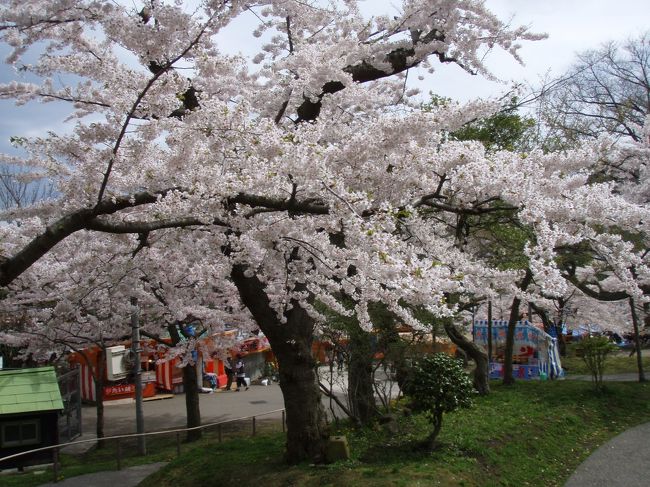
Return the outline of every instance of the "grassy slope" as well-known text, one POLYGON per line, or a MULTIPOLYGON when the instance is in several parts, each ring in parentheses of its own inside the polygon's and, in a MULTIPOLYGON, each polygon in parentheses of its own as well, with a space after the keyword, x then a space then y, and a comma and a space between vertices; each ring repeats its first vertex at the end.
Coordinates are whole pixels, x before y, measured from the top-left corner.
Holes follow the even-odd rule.
MULTIPOLYGON (((344 429, 334 432, 348 436, 353 459, 325 466, 302 465, 289 467, 282 463, 283 436, 279 433, 218 443, 212 438, 191 446, 184 444, 182 456, 176 460, 173 440, 148 445, 153 454, 145 458, 131 458, 123 464, 128 465, 150 461, 171 460, 169 465, 142 483, 144 487, 184 487, 234 485, 238 487, 253 486, 400 486, 409 487, 438 485, 445 486, 561 486, 580 462, 607 439, 632 426, 650 420, 650 384, 626 383, 609 383, 604 394, 593 393, 590 382, 557 381, 553 382, 519 382, 510 389, 493 383, 493 393, 487 397, 477 398, 475 407, 445 416, 439 449, 430 454, 418 446, 430 428, 422 416, 399 416, 400 434, 388 434, 380 427, 360 433, 344 429)), ((115 468, 113 452, 93 452, 84 460, 65 457, 63 476, 68 477, 87 471, 115 468)), ((50 474, 37 477, 28 474, 20 476, 0 476, 0 486, 34 486, 50 480, 50 474)))
POLYGON ((421 416, 402 418, 400 435, 390 435, 379 429, 359 435, 351 431, 342 431, 350 440, 353 458, 349 461, 318 467, 306 465, 287 467, 281 463, 282 437, 274 436, 234 442, 193 451, 176 460, 143 483, 145 487, 220 485, 313 486, 416 486, 421 485, 508 486, 545 486, 562 485, 573 470, 594 449, 612 436, 633 425, 650 420, 650 385, 633 383, 609 384, 605 394, 594 394, 589 383, 561 381, 549 382, 518 383, 514 388, 494 387, 494 394, 478 400, 475 408, 446 416, 440 439, 442 446, 432 454, 421 450, 418 443, 427 435, 428 426, 421 416))
MULTIPOLYGON (((632 356, 629 355, 629 350, 625 350, 611 354, 607 357, 604 370, 604 374, 638 373, 637 364, 637 359, 636 355, 632 356)), ((590 373, 583 359, 576 356, 574 351, 570 349, 569 357, 562 358, 562 365, 569 375, 589 375, 590 373)), ((646 373, 650 373, 650 350, 644 350, 642 353, 643 366, 646 373)))

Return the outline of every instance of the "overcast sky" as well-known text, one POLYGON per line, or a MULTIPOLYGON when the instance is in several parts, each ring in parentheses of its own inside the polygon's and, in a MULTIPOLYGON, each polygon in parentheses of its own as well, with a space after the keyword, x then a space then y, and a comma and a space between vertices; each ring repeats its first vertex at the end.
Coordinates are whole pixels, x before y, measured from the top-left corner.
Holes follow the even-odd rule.
MULTIPOLYGON (((486 5, 502 20, 512 19, 512 26, 524 25, 529 26, 533 32, 549 34, 548 39, 532 42, 524 42, 519 52, 526 66, 521 66, 508 55, 494 52, 487 60, 492 72, 501 79, 535 84, 547 73, 556 76, 563 74, 572 63, 575 53, 596 48, 608 41, 624 41, 650 30, 650 0, 487 0, 486 5)), ((508 85, 501 85, 476 76, 469 76, 458 68, 449 66, 439 69, 431 89, 439 94, 462 100, 495 95, 507 89, 508 85)), ((390 4, 390 0, 380 0, 390 4)))
MULTIPOLYGON (((491 53, 488 63, 493 73, 507 82, 503 84, 491 82, 477 76, 471 76, 454 66, 438 66, 433 76, 428 75, 425 83, 418 85, 425 94, 430 91, 459 100, 495 96, 507 90, 510 80, 535 84, 545 73, 560 75, 570 66, 576 52, 597 47, 610 40, 623 41, 630 37, 637 36, 650 29, 650 0, 487 0, 487 6, 503 20, 512 19, 512 25, 526 25, 536 32, 546 32, 550 36, 546 40, 524 43, 520 53, 526 64, 524 68, 508 56, 498 52, 491 53)), ((0 119, 0 151, 9 151, 8 138, 12 135, 37 135, 52 127, 52 122, 60 118, 62 111, 59 104, 33 104, 17 109, 9 102, 1 101, 0 105, 3 115, 0 119)), ((379 10, 389 13, 397 13, 398 0, 365 0, 362 5, 369 11, 379 10)), ((13 69, 3 64, 0 67, 0 81, 5 82, 13 77, 13 69)), ((237 34, 249 34, 243 29, 234 29, 237 34)), ((6 47, 0 47, 0 56, 7 52, 6 47)), ((242 45, 237 38, 231 45, 242 45)))

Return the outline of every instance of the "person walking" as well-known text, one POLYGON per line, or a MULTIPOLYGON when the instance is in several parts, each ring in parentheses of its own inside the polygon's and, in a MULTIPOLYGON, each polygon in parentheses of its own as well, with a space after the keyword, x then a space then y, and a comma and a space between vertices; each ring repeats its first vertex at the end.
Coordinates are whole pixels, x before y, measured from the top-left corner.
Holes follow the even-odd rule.
POLYGON ((232 385, 234 372, 233 367, 232 359, 229 355, 225 360, 224 367, 225 373, 227 377, 227 383, 225 389, 226 391, 230 391, 232 385))
POLYGON ((245 379, 245 372, 244 363, 241 355, 237 355, 237 361, 235 365, 236 377, 236 382, 237 386, 236 391, 240 391, 241 387, 244 386, 247 391, 249 388, 245 379))

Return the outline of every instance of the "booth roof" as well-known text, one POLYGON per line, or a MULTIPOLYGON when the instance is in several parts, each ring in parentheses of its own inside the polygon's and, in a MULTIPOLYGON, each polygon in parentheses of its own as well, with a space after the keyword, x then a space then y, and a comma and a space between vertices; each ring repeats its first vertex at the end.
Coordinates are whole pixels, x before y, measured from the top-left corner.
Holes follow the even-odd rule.
POLYGON ((8 370, 0 370, 0 415, 55 410, 63 409, 63 404, 54 367, 42 367, 8 370))

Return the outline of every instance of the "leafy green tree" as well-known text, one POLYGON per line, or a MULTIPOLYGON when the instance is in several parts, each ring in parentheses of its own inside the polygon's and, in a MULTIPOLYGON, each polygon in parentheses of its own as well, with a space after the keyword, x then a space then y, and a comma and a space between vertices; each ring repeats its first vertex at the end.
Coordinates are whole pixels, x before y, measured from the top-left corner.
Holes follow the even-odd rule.
POLYGON ((431 450, 435 445, 435 441, 441 429, 443 413, 452 412, 460 408, 468 408, 472 406, 472 397, 475 393, 471 380, 463 369, 462 361, 455 359, 444 353, 437 353, 423 357, 413 363, 405 393, 414 399, 414 405, 418 410, 424 410, 434 429, 427 439, 427 445, 431 450))
MULTIPOLYGON (((513 96, 501 110, 489 117, 474 121, 467 124, 460 129, 449 134, 450 140, 465 141, 471 140, 481 142, 488 151, 506 150, 511 151, 525 151, 530 150, 531 145, 536 142, 537 138, 535 131, 536 123, 535 119, 518 114, 519 100, 513 96)), ((449 98, 443 97, 431 93, 430 101, 422 106, 423 111, 429 111, 436 107, 447 105, 453 101, 449 98)))
POLYGON ((588 337, 582 340, 579 348, 584 356, 582 357, 592 376, 593 383, 597 391, 603 389, 603 375, 607 358, 610 353, 617 349, 615 345, 611 343, 607 337, 601 336, 595 337, 588 337))
POLYGON ((529 140, 534 138, 533 130, 535 126, 535 120, 531 118, 522 116, 515 110, 517 100, 513 98, 510 105, 501 111, 487 118, 473 122, 452 133, 452 138, 456 140, 471 140, 480 141, 488 151, 507 150, 512 151, 529 149, 529 140))

